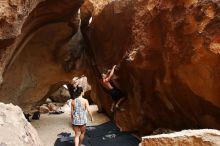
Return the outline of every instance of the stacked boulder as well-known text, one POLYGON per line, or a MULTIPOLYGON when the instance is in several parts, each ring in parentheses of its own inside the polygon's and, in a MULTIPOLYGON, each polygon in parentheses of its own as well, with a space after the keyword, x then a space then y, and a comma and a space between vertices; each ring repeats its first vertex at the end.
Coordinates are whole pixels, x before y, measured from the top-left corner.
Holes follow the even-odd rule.
POLYGON ((15 106, 11 104, 6 104, 0 103, 0 146, 43 146, 40 140, 36 130, 34 129, 30 123, 26 120, 22 111, 18 106, 15 106))

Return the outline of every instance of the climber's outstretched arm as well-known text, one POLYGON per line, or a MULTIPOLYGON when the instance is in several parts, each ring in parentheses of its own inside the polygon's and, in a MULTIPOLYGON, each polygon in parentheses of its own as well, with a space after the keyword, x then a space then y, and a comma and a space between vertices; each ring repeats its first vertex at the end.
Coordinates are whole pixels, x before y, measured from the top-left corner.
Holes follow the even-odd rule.
POLYGON ((116 66, 115 64, 111 70, 110 74, 108 75, 107 76, 104 80, 106 81, 110 81, 110 80, 114 73, 116 66))

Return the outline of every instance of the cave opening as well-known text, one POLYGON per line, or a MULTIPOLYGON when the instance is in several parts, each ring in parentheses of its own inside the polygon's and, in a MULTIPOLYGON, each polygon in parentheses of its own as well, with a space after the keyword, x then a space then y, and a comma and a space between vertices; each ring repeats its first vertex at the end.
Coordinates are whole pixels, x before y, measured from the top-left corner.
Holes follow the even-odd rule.
MULTIPOLYGON (((54 144, 54 146, 57 146, 63 143, 64 145, 66 139, 61 143, 57 135, 63 133, 70 134, 69 136, 73 135, 71 116, 71 104, 73 100, 77 98, 77 88, 82 87, 84 90, 83 98, 88 100, 90 107, 89 107, 92 112, 95 121, 93 122, 88 121, 87 126, 94 126, 106 123, 110 121, 109 117, 104 113, 100 113, 97 105, 93 101, 90 96, 91 96, 91 87, 88 82, 86 76, 82 75, 83 76, 75 77, 69 82, 60 82, 51 86, 49 91, 43 99, 39 102, 28 112, 31 116, 29 118, 30 123, 36 128, 42 141, 43 141, 45 145, 49 145, 54 144)), ((73 137, 66 138, 72 143, 73 137)))
MULTIPOLYGON (((176 1, 158 0, 141 0, 135 1, 127 0, 47 0, 23 1, 3 0, 0 4, 0 101, 8 105, 1 104, 2 110, 10 113, 13 108, 10 103, 17 105, 26 113, 50 113, 52 115, 42 114, 42 122, 32 121, 35 127, 39 132, 47 146, 51 145, 56 139, 59 132, 63 131, 72 132, 71 123, 64 125, 70 118, 69 112, 70 106, 67 101, 74 96, 75 85, 72 84, 72 78, 80 80, 86 76, 91 89, 86 89, 85 98, 89 100, 93 112, 97 118, 97 124, 110 120, 122 130, 138 135, 138 139, 145 135, 157 135, 143 138, 142 145, 163 145, 166 141, 170 141, 158 134, 165 133, 173 133, 180 130, 195 129, 182 134, 189 136, 189 145, 197 144, 193 136, 187 134, 192 133, 201 135, 202 138, 207 136, 207 131, 202 128, 220 129, 220 107, 219 92, 220 86, 217 81, 220 80, 219 71, 219 37, 220 31, 219 2, 215 0, 204 1, 200 0, 180 0, 176 1), (124 111, 117 110, 112 112, 113 99, 103 85, 103 73, 108 72, 114 65, 118 66, 110 82, 126 96, 126 101, 121 104, 124 111), (68 109, 65 114, 60 113, 64 108, 68 109), (158 135, 159 139, 162 144, 157 141, 158 135)), ((7 128, 4 123, 6 118, 13 122, 13 118, 0 111, 0 127, 7 128)), ((19 109, 14 108, 14 116, 19 109)), ((182 142, 171 139, 176 144, 182 142)), ((2 136, 0 131, 0 146, 2 136)), ((28 124, 24 126, 16 126, 25 128, 28 124)))

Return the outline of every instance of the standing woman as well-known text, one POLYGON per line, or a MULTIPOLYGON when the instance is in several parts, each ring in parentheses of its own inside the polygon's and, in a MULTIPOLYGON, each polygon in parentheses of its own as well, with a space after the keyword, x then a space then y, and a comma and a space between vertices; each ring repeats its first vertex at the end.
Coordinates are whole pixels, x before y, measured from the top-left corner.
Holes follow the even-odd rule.
POLYGON ((87 115, 87 110, 91 119, 92 122, 93 120, 93 119, 91 111, 89 109, 89 104, 88 100, 83 98, 84 93, 82 87, 78 87, 77 96, 78 97, 73 100, 72 99, 71 108, 71 118, 73 126, 73 129, 75 133, 75 137, 74 142, 75 140, 75 146, 80 146, 82 144, 84 137, 84 135, 86 131, 87 115))

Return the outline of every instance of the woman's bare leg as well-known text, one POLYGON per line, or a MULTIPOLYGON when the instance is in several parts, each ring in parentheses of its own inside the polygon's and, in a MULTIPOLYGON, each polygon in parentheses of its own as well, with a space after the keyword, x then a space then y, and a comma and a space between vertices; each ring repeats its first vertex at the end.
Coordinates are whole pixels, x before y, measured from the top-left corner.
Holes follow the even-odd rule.
POLYGON ((79 138, 79 146, 82 144, 86 130, 86 126, 85 125, 80 128, 81 130, 81 134, 79 138))
POLYGON ((79 139, 81 132, 79 127, 78 126, 74 126, 73 129, 75 133, 75 139, 74 137, 75 146, 80 146, 79 143, 79 139))

